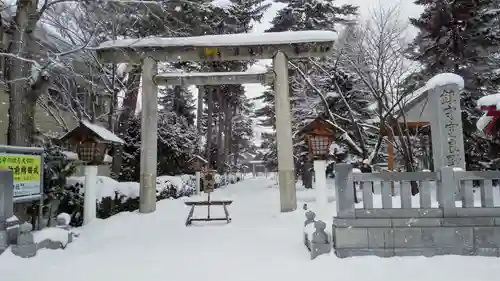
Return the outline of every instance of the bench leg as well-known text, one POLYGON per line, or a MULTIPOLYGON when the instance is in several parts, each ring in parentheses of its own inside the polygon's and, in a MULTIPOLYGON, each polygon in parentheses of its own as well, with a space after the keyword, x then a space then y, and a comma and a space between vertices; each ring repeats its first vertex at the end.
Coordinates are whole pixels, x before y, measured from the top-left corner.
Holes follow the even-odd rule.
POLYGON ((230 219, 226 204, 223 204, 223 208, 225 213, 225 218, 226 216, 227 223, 230 223, 231 221, 231 217, 230 219))
POLYGON ((185 223, 186 227, 187 226, 191 225, 191 219, 194 213, 194 210, 195 206, 193 206, 195 205, 191 206, 191 208, 185 223))

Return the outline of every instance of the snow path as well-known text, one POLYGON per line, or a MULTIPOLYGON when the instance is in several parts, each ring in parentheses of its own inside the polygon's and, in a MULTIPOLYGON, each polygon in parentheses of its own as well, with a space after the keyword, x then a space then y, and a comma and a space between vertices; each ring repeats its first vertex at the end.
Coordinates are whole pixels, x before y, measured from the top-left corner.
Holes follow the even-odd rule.
MULTIPOLYGON (((333 256, 323 256, 311 262, 302 241, 303 203, 307 200, 309 206, 314 195, 310 190, 298 190, 299 210, 293 213, 279 214, 279 192, 273 181, 268 179, 249 179, 218 190, 213 195, 214 199, 230 198, 234 200, 229 210, 233 220, 231 224, 219 223, 195 223, 190 227, 185 227, 184 223, 188 210, 181 200, 166 200, 158 204, 157 212, 147 215, 123 213, 106 220, 100 220, 80 230, 81 236, 65 250, 43 250, 33 259, 23 259, 15 257, 8 251, 0 256, 0 281, 24 281, 28 280, 51 281, 67 280, 76 281, 194 281, 198 280, 213 281, 268 281, 281 280, 294 281, 335 279, 341 281, 355 281, 378 280, 384 281, 441 280, 479 280, 484 281, 497 280, 500 269, 500 261, 495 258, 449 256, 431 258, 417 257, 384 259, 373 257, 338 259, 333 256)), ((206 209, 201 209, 194 214, 199 216, 206 215, 206 209)), ((212 214, 222 216, 222 210, 214 208, 212 214)))

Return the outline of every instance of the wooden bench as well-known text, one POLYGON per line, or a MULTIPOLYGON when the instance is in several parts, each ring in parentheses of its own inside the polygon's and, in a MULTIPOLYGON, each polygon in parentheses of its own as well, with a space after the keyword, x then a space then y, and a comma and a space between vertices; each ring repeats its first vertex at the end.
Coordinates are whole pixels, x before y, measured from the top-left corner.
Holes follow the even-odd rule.
POLYGON ((229 200, 222 200, 210 201, 210 197, 205 201, 190 201, 184 202, 186 206, 191 206, 190 211, 185 224, 187 226, 191 225, 193 221, 225 221, 230 224, 232 218, 229 217, 229 213, 226 207, 233 202, 229 200), (224 210, 225 217, 221 218, 214 218, 210 217, 210 206, 222 206, 224 210), (196 206, 207 206, 207 218, 192 218, 194 211, 196 206))

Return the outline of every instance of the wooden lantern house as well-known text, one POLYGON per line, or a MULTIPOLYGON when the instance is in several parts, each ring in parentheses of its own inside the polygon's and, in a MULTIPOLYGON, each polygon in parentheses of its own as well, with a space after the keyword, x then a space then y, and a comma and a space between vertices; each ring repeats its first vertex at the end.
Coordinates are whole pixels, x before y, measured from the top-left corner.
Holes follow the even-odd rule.
POLYGON ((314 158, 324 158, 328 157, 330 151, 330 146, 334 139, 336 130, 333 125, 327 120, 321 117, 318 117, 299 131, 297 135, 301 138, 306 138, 309 150, 309 155, 314 158))
POLYGON ((106 155, 110 144, 116 143, 120 144, 124 144, 124 141, 107 129, 98 125, 82 120, 78 127, 69 132, 60 139, 62 141, 69 144, 71 148, 76 149, 79 159, 89 165, 101 165, 104 161, 106 155))
POLYGON ((188 164, 191 169, 195 171, 205 171, 208 165, 208 161, 202 157, 198 155, 194 155, 191 159, 188 160, 188 164))

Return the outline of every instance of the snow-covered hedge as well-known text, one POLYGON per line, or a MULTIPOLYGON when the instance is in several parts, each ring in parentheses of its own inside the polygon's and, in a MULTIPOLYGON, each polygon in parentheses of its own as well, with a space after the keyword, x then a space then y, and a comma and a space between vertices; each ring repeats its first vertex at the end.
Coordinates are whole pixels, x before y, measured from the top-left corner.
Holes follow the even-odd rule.
MULTIPOLYGON (((196 188, 195 183, 196 185, 195 177, 190 175, 182 175, 180 176, 161 176, 157 177, 157 196, 167 193, 172 197, 177 198, 185 196, 189 196, 193 194, 196 188)), ((136 182, 119 182, 108 177, 100 176, 97 179, 97 198, 100 202, 104 198, 109 197, 113 197, 117 194, 125 196, 127 198, 138 198, 140 193, 140 184, 136 182)), ((83 187, 85 181, 85 177, 69 177, 67 180, 67 187, 83 187)), ((83 194, 83 188, 78 191, 83 194)))
MULTIPOLYGON (((136 182, 119 182, 108 177, 99 176, 97 179, 97 186, 96 190, 98 203, 97 216, 104 219, 121 212, 138 210, 139 204, 140 184, 136 182)), ((66 186, 61 200, 57 209, 57 213, 65 212, 71 215, 71 226, 79 226, 83 221, 81 214, 83 214, 83 197, 85 177, 67 177, 66 186)), ((172 199, 194 195, 196 188, 196 179, 195 175, 180 175, 178 176, 161 176, 157 177, 157 186, 156 188, 157 200, 172 199)), ((234 174, 227 177, 230 184, 242 180, 242 174, 234 174)), ((216 188, 226 184, 225 176, 216 175, 216 188)))
MULTIPOLYGON (((139 208, 139 203, 140 185, 136 182, 119 182, 108 177, 99 176, 97 179, 97 187, 96 189, 98 202, 97 207, 97 216, 104 219, 121 212, 133 211, 139 208)), ((84 181, 85 183, 85 177, 69 177, 67 180, 65 190, 57 208, 58 213, 64 212, 71 215, 71 225, 78 226, 82 225, 84 181)), ((174 199, 186 196, 191 196, 195 191, 196 180, 194 176, 190 175, 182 175, 180 176, 161 176, 157 178, 157 200, 174 199)))

